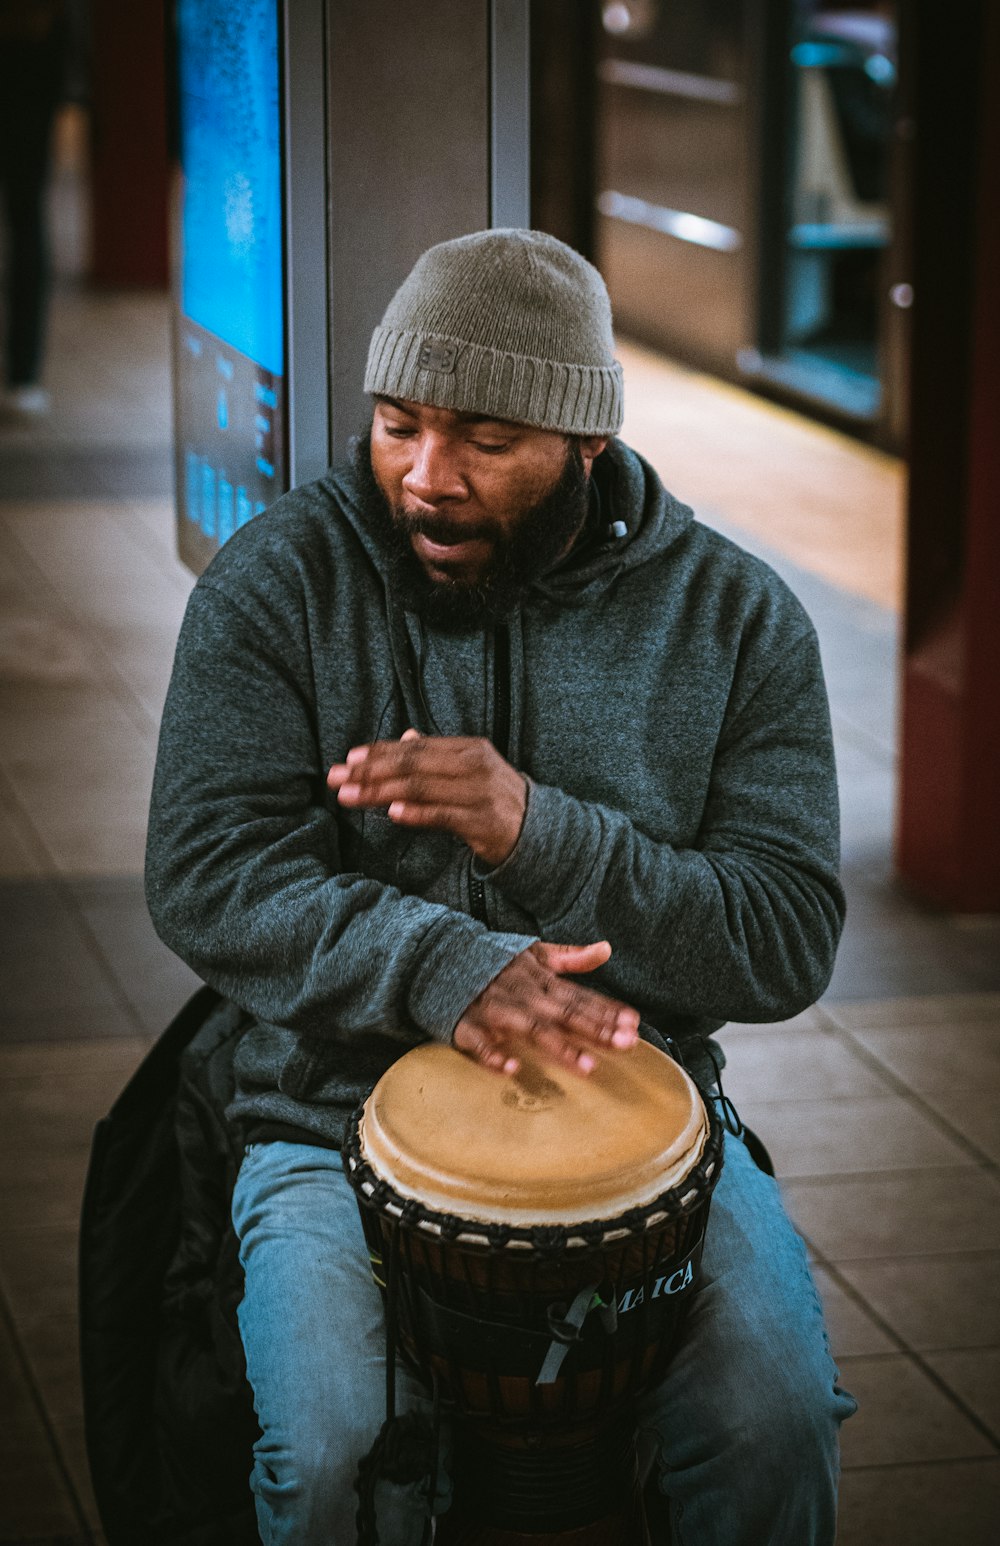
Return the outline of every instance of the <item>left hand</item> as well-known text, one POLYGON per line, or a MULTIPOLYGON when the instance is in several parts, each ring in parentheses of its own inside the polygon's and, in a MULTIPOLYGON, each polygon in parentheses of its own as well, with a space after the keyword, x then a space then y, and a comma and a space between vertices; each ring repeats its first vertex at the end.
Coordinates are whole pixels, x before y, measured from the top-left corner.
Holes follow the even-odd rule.
POLYGON ((520 834, 527 803, 527 785, 524 776, 511 766, 487 739, 460 737, 422 737, 411 729, 399 741, 375 743, 350 749, 345 763, 331 767, 326 781, 337 792, 339 803, 350 808, 387 808, 388 817, 400 825, 447 830, 460 839, 484 862, 495 867, 510 855, 520 834))

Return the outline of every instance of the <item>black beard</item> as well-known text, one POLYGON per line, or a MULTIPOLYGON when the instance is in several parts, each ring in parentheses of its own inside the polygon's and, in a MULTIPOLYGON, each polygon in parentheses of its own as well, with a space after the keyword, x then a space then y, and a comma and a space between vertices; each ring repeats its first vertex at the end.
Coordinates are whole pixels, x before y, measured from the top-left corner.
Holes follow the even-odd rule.
POLYGON ((362 494, 364 513, 384 541, 389 560, 389 584, 408 610, 416 611, 438 631, 467 634, 510 615, 520 606, 529 587, 550 569, 571 545, 586 521, 589 499, 588 481, 578 441, 570 439, 563 471, 550 491, 523 512, 513 530, 501 533, 494 528, 477 528, 474 534, 488 537, 495 544, 491 560, 475 582, 430 578, 414 551, 409 537, 420 532, 440 540, 454 532, 454 523, 437 516, 415 517, 393 510, 375 479, 370 456, 369 434, 351 444, 351 461, 362 494))

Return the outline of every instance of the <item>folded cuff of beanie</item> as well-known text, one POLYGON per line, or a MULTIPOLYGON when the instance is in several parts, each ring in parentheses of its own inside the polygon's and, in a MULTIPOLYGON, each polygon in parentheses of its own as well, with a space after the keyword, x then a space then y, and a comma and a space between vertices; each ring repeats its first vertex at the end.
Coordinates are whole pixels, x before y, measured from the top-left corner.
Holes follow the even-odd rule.
POLYGON ((500 351, 439 334, 420 333, 379 326, 373 332, 364 382, 366 392, 467 413, 473 413, 575 435, 615 435, 623 419, 623 383, 621 366, 616 362, 609 366, 575 365, 500 351))

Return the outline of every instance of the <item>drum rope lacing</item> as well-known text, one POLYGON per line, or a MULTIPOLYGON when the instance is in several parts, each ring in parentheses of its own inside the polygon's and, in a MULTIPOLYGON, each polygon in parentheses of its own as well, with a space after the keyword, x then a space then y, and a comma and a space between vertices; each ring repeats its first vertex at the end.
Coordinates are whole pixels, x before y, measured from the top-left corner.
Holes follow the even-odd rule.
POLYGON ((404 1197, 388 1181, 377 1175, 362 1155, 358 1125, 350 1125, 342 1150, 354 1185, 369 1206, 393 1219, 405 1228, 422 1230, 446 1242, 458 1241, 494 1252, 526 1244, 543 1256, 557 1256, 577 1242, 582 1246, 594 1247, 625 1234, 642 1234, 654 1223, 686 1217, 699 1205, 705 1188, 721 1158, 721 1136, 708 1135, 700 1160, 684 1178, 684 1192, 675 1199, 674 1189, 616 1215, 612 1220, 598 1219, 565 1225, 553 1224, 522 1225, 474 1220, 432 1209, 418 1199, 404 1197))
MULTIPOLYGON (((380 1478, 400 1483, 412 1483, 428 1476, 428 1501, 432 1509, 437 1488, 440 1435, 440 1390, 438 1376, 432 1371, 432 1414, 429 1421, 425 1414, 412 1412, 397 1415, 395 1405, 398 1326, 399 1232, 395 1231, 391 1239, 386 1285, 386 1416, 371 1450, 360 1460, 354 1486, 359 1498, 356 1520, 358 1546, 380 1546, 375 1507, 375 1489, 380 1478)), ((433 1538, 432 1516, 430 1511, 421 1536, 421 1546, 428 1546, 433 1538)))
POLYGON ((704 1049, 713 1067, 718 1094, 717 1098, 723 1120, 728 1130, 737 1138, 743 1138, 746 1130, 737 1110, 730 1098, 726 1095, 723 1088, 721 1066, 710 1043, 706 1039, 704 1049))

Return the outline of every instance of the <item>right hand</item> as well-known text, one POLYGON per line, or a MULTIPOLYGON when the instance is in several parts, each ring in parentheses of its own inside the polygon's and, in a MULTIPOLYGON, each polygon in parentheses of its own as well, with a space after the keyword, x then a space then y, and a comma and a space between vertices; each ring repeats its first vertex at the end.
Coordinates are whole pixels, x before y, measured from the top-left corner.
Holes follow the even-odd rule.
POLYGON ((626 1049, 638 1040, 639 1015, 634 1009, 578 984, 563 981, 563 975, 590 972, 608 961, 612 947, 605 941, 585 946, 569 946, 538 942, 514 958, 467 1009, 453 1032, 454 1046, 484 1066, 509 1074, 517 1073, 522 1052, 535 1051, 586 1076, 595 1066, 594 1049, 626 1049))

